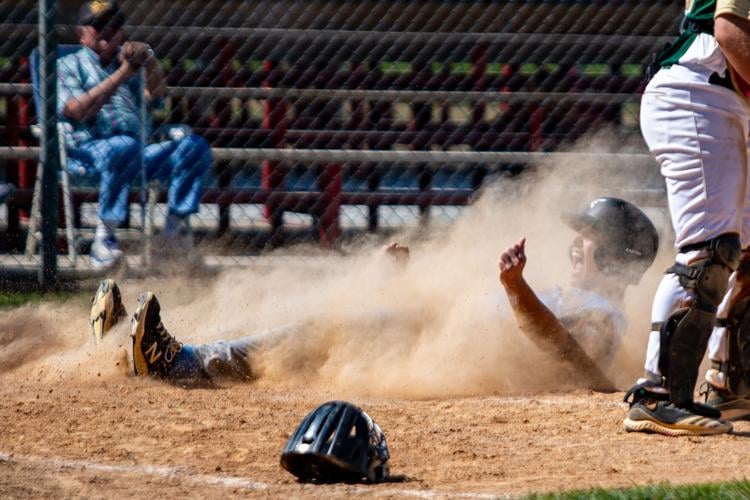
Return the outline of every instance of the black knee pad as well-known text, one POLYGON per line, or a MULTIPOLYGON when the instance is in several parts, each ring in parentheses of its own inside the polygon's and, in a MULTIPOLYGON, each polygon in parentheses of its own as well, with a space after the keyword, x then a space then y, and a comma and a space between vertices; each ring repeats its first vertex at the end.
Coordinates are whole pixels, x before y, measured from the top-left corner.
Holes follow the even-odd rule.
POLYGON ((701 247, 708 249, 709 255, 705 258, 688 265, 676 263, 668 269, 666 273, 673 273, 678 276, 680 284, 686 289, 694 290, 696 298, 693 306, 714 314, 726 292, 730 274, 740 266, 741 246, 739 236, 732 234, 720 236, 706 243, 701 247))
POLYGON ((669 350, 670 340, 672 335, 680 321, 685 317, 689 310, 686 306, 685 308, 681 308, 671 314, 661 325, 659 329, 660 333, 660 348, 658 362, 659 369, 663 377, 667 377, 669 370, 669 350))

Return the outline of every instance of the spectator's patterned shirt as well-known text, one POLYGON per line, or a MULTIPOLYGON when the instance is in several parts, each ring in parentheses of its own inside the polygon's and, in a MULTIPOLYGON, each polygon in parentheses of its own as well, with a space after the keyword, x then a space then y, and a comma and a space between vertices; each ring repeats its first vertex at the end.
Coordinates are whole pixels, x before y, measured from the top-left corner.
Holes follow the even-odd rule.
POLYGON ((66 133, 66 142, 68 147, 74 147, 91 140, 107 138, 117 135, 128 135, 138 138, 140 134, 139 108, 140 104, 139 92, 140 86, 140 77, 136 75, 123 84, 102 107, 94 118, 81 122, 73 121, 63 116, 63 110, 68 100, 76 98, 98 85, 116 71, 120 65, 116 56, 107 67, 102 66, 97 54, 88 48, 83 47, 79 50, 61 58, 57 62, 58 83, 57 88, 57 110, 60 120, 71 125, 72 129, 66 133))

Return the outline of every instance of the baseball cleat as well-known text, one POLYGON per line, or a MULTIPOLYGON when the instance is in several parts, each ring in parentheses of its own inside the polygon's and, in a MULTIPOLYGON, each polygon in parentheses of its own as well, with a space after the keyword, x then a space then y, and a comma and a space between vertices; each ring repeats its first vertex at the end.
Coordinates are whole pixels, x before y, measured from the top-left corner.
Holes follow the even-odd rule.
POLYGON ((646 399, 633 403, 623 424, 626 431, 631 432, 644 432, 657 433, 669 436, 695 436, 719 434, 730 432, 732 428, 732 424, 723 420, 700 415, 687 409, 678 407, 668 401, 651 399, 646 399))
POLYGON ((750 399, 745 398, 732 395, 728 392, 715 387, 711 384, 707 382, 705 391, 706 397, 706 404, 721 412, 721 418, 729 421, 746 420, 750 420, 750 399))
POLYGON ((145 292, 139 299, 137 308, 132 321, 133 357, 134 371, 136 375, 152 375, 162 377, 168 376, 175 357, 182 349, 182 345, 168 333, 160 318, 160 305, 155 295, 151 292, 145 292))
POLYGON ((128 315, 123 304, 119 288, 113 279, 105 279, 101 281, 99 288, 92 299, 92 305, 90 313, 90 324, 95 341, 98 346, 101 343, 103 336, 123 318, 128 315))
POLYGON ((711 368, 706 371, 705 380, 708 385, 714 389, 727 390, 727 385, 726 374, 719 369, 715 368, 711 368))

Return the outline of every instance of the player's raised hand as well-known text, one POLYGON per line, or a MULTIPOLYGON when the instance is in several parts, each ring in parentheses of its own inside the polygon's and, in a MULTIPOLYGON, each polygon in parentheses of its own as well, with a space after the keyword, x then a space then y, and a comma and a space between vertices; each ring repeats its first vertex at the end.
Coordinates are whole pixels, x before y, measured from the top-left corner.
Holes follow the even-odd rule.
POLYGON ((525 252, 526 237, 523 237, 514 245, 505 250, 500 256, 498 264, 500 271, 499 278, 501 283, 505 286, 513 285, 522 279, 522 275, 527 259, 525 252))
POLYGON ((408 246, 402 245, 396 242, 393 242, 381 248, 382 254, 392 259, 392 261, 401 266, 405 266, 408 262, 410 257, 410 250, 408 246))

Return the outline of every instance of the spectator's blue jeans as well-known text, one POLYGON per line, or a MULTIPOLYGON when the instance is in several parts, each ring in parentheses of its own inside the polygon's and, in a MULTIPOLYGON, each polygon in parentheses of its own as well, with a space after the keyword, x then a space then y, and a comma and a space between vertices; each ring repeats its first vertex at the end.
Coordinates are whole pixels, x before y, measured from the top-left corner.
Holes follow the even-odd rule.
MULTIPOLYGON (((122 135, 104 139, 93 140, 68 150, 68 154, 73 163, 89 171, 93 168, 100 175, 99 218, 106 222, 118 224, 125 220, 129 192, 132 185, 140 182, 141 169, 140 164, 140 142, 131 136, 122 135)), ((158 180, 168 183, 168 206, 169 212, 179 216, 186 216, 197 212, 202 192, 202 178, 211 166, 211 154, 209 145, 201 136, 191 135, 178 140, 147 145, 144 152, 144 159, 147 181, 158 180)))

